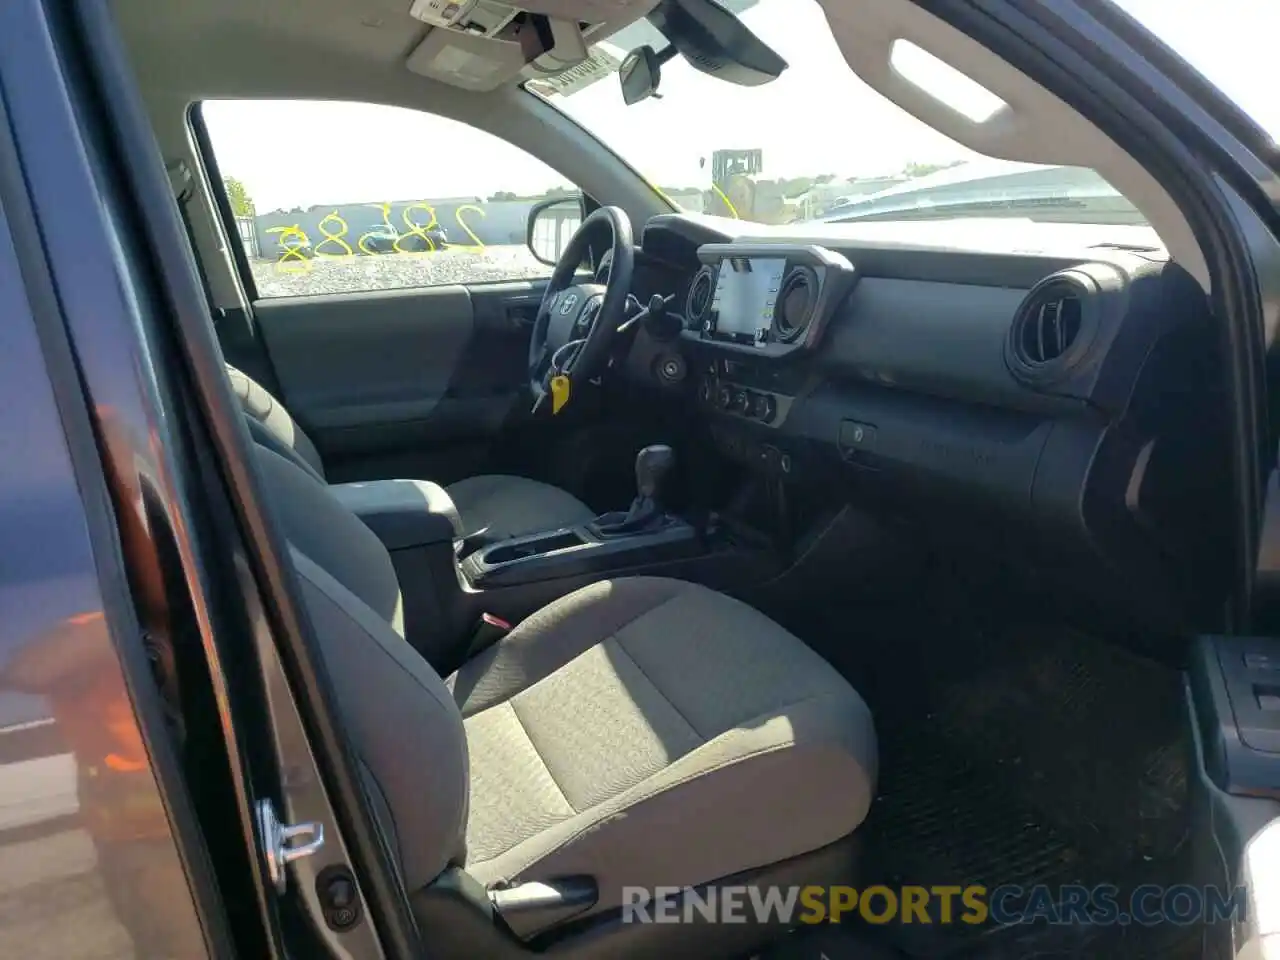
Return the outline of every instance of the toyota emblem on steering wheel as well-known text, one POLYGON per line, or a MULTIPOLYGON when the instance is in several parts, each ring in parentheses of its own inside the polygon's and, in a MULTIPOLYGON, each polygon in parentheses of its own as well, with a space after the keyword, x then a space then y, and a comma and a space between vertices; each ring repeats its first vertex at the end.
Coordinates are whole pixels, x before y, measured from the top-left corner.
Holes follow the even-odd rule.
POLYGON ((575 333, 578 335, 584 335, 590 332, 596 318, 600 311, 601 305, 601 301, 597 300, 590 300, 582 309, 582 311, 575 325, 575 333))

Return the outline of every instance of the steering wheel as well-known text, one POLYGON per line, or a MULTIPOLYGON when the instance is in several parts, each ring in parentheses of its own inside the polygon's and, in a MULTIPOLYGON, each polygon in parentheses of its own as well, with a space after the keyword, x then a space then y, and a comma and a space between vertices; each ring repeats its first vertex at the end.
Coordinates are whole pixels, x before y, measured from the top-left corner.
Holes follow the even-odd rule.
POLYGON ((624 322, 634 267, 632 224, 624 210, 614 206, 602 206, 586 217, 563 251, 547 285, 532 331, 529 352, 529 383, 536 411, 548 394, 552 377, 563 374, 577 381, 592 379, 604 371, 620 325, 624 322), (611 251, 611 266, 607 284, 572 282, 592 245, 601 250, 606 241, 611 251))

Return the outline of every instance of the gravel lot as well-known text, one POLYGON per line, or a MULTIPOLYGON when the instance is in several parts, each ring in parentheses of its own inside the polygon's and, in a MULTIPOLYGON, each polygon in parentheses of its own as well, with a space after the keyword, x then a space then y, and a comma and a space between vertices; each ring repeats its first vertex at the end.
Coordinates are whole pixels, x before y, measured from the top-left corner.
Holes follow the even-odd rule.
POLYGON ((551 267, 536 261, 524 245, 488 246, 480 253, 452 250, 418 254, 394 254, 332 258, 319 257, 302 262, 251 261, 252 272, 260 297, 281 297, 410 288, 424 286, 478 283, 550 276, 551 267))

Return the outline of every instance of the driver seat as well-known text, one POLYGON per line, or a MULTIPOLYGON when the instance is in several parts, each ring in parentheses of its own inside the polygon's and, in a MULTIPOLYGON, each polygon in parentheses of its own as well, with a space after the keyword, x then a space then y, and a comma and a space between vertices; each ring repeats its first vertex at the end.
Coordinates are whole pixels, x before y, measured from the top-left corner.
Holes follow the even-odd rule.
MULTIPOLYGON (((439 494, 452 502, 458 536, 470 535, 488 528, 487 539, 497 540, 586 523, 594 518, 595 512, 567 492, 552 485, 517 476, 492 474, 470 477, 441 488, 439 494)), ((226 365, 231 385, 245 413, 250 432, 256 443, 286 458, 316 478, 326 482, 324 465, 316 447, 279 400, 261 385, 236 368, 226 365)))

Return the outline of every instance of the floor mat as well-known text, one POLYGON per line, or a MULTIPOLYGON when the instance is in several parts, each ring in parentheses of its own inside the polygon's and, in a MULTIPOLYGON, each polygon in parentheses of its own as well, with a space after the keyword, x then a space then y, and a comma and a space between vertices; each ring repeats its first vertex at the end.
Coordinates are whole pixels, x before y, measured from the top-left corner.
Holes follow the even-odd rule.
MULTIPOLYGON (((875 647, 840 637, 838 622, 858 622, 858 637, 867 638, 866 617, 815 622, 811 611, 802 634, 853 681, 874 711, 881 752, 880 788, 863 832, 868 873, 860 884, 1022 886, 1115 884, 1122 899, 1140 883, 1177 884, 1187 877, 1186 749, 1178 672, 1097 640, 1057 628, 986 628, 980 623, 898 621, 891 637, 880 633, 875 647)), ((879 931, 888 943, 912 957, 1019 958, 1196 957, 1201 930, 1197 927, 1052 925, 1038 921, 1016 927, 897 924, 879 931)))

